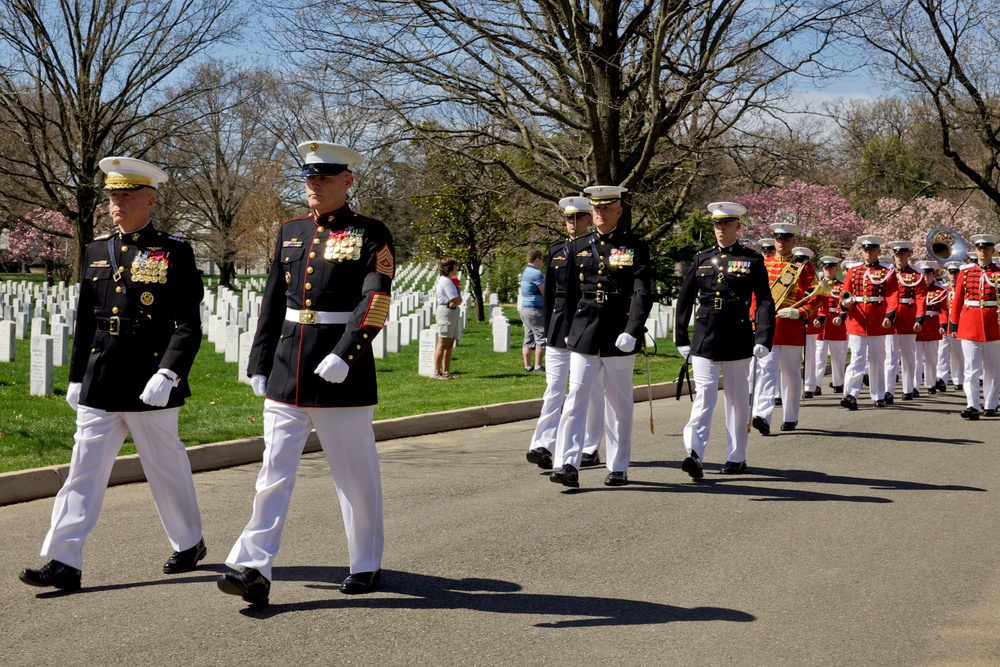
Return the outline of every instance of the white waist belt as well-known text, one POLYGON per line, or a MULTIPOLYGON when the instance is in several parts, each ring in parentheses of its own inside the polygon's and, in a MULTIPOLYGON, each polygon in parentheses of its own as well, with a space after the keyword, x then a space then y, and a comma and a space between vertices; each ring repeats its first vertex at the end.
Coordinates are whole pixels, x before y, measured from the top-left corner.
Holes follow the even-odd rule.
POLYGON ((970 300, 965 300, 965 306, 970 307, 997 307, 997 301, 995 300, 988 301, 970 300))
POLYGON ((935 316, 939 315, 939 311, 933 310, 929 310, 925 311, 925 316, 935 316))
POLYGON ((855 296, 853 298, 854 302, 859 303, 880 303, 885 301, 885 297, 877 296, 855 296))
POLYGON ((285 317, 286 321, 296 322, 302 324, 345 324, 349 322, 352 312, 325 312, 310 310, 298 310, 290 308, 286 308, 286 313, 285 317))
POLYGON ((915 303, 915 299, 909 298, 901 298, 897 301, 902 304, 911 304, 915 303))

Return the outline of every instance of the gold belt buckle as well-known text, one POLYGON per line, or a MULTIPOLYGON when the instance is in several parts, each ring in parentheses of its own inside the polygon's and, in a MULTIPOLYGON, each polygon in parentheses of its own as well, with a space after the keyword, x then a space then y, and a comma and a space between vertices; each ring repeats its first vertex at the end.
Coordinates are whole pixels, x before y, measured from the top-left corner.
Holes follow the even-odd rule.
POLYGON ((986 300, 984 299, 980 299, 979 303, 979 307, 981 308, 985 308, 986 300))
POLYGON ((723 300, 719 297, 714 297, 712 307, 716 310, 723 310, 723 300))
POLYGON ((316 311, 312 310, 300 310, 299 313, 298 322, 301 324, 315 324, 317 315, 316 311))
POLYGON ((864 295, 862 303, 864 304, 868 304, 870 301, 870 297, 864 295))
POLYGON ((605 292, 602 290, 595 290, 595 302, 601 304, 605 302, 605 292))
POLYGON ((120 320, 119 316, 113 316, 109 318, 109 331, 110 335, 116 336, 120 334, 120 320))

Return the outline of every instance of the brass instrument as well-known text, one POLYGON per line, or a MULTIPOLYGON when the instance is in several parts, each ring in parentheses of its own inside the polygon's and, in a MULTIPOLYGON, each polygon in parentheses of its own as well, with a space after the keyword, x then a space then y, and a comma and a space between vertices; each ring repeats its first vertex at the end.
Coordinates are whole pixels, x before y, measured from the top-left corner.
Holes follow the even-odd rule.
POLYGON ((793 304, 788 308, 797 308, 815 296, 827 296, 831 294, 833 288, 829 280, 823 278, 818 281, 811 292, 807 294, 804 298, 793 304))
POLYGON ((967 261, 968 245, 964 238, 956 230, 941 225, 929 231, 926 237, 925 246, 930 259, 937 261, 943 266, 948 262, 956 261, 963 262, 967 261))
POLYGON ((840 298, 839 305, 842 310, 846 310, 850 308, 850 307, 853 302, 853 295, 849 292, 845 290, 841 293, 840 298))

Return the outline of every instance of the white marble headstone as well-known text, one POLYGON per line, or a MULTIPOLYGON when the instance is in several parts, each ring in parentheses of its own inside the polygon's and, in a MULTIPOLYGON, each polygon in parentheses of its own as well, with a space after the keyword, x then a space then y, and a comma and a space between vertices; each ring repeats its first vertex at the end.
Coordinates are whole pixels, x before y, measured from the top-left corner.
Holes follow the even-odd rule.
POLYGON ((44 334, 31 337, 30 358, 30 396, 44 396, 52 393, 53 363, 53 337, 44 334))
POLYGON ((434 355, 438 337, 438 333, 432 329, 425 329, 420 332, 419 337, 419 346, 418 371, 419 375, 427 377, 433 377, 434 373, 434 355))

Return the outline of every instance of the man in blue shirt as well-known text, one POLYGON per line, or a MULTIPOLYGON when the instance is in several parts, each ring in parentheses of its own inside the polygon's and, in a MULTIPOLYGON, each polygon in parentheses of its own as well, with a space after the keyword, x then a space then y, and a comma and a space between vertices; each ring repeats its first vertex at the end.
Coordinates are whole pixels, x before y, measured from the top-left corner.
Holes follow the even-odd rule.
POLYGON ((525 372, 544 372, 543 362, 545 347, 544 300, 543 295, 544 275, 541 270, 543 263, 542 253, 535 249, 530 249, 527 256, 528 265, 522 274, 520 281, 521 304, 520 313, 524 328, 524 340, 522 349, 525 372), (534 351, 534 367, 531 363, 532 351, 534 351))

